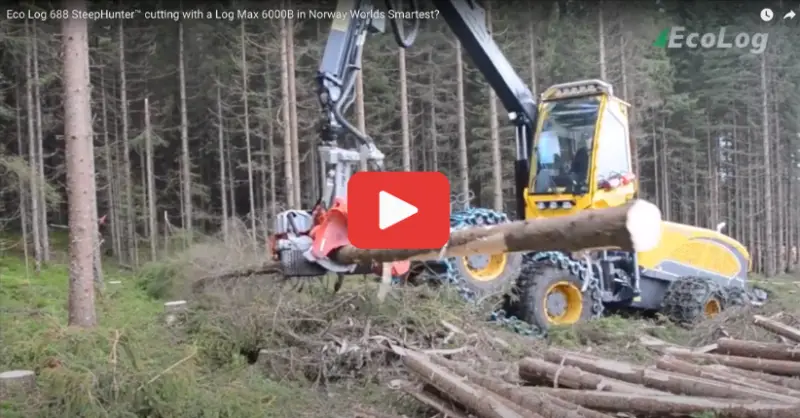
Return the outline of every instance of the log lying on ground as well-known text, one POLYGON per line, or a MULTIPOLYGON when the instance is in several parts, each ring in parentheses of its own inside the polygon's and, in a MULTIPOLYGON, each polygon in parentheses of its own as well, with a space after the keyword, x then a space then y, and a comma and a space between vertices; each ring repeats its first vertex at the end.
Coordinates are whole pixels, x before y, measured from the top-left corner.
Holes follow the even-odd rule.
POLYGON ((498 254, 508 252, 556 250, 571 252, 592 248, 620 248, 624 250, 647 251, 657 246, 661 236, 661 212, 654 204, 640 200, 635 200, 623 206, 594 210, 581 211, 573 215, 513 222, 498 225, 473 227, 453 232, 445 249, 401 250, 364 250, 348 245, 339 249, 331 256, 334 261, 343 264, 364 264, 372 262, 387 262, 405 260, 434 260, 444 256, 464 256, 476 254, 498 254))
POLYGON ((564 387, 574 389, 587 389, 591 390, 621 392, 637 394, 662 395, 666 393, 660 391, 647 388, 597 374, 587 372, 576 367, 564 366, 539 359, 529 357, 519 361, 519 375, 521 379, 533 383, 537 383, 543 380, 553 382, 554 387, 564 387))
POLYGON ((483 375, 464 365, 434 355, 430 361, 449 369, 466 378, 477 385, 481 386, 502 397, 533 411, 537 411, 545 418, 611 418, 609 415, 588 409, 572 403, 545 394, 526 391, 521 387, 505 382, 500 379, 483 375))
POLYGON ((773 399, 778 398, 786 402, 792 402, 796 400, 784 396, 712 380, 669 372, 618 361, 599 358, 591 358, 555 350, 551 350, 545 353, 545 359, 551 362, 577 367, 585 371, 668 392, 683 395, 725 398, 754 399, 773 399))
POLYGON ((635 414, 650 415, 690 415, 713 411, 716 418, 795 418, 800 416, 800 408, 793 405, 747 400, 717 399, 675 395, 661 396, 580 390, 545 388, 536 388, 536 390, 588 408, 610 412, 616 412, 623 411, 635 414))
POLYGON ((754 324, 786 338, 796 342, 800 343, 800 329, 798 329, 775 320, 759 315, 754 315, 754 324))
POLYGON ((482 418, 541 418, 539 414, 529 413, 520 413, 487 391, 469 384, 456 375, 441 367, 434 364, 423 355, 414 351, 397 348, 393 348, 395 352, 401 355, 405 366, 417 374, 428 383, 443 393, 447 394, 456 401, 482 418))
POLYGON ((722 338, 717 341, 718 351, 721 354, 733 355, 737 356, 792 361, 800 361, 800 346, 796 346, 779 343, 764 343, 760 342, 727 338, 722 338))
POLYGON ((445 416, 452 418, 468 418, 467 414, 458 411, 451 406, 450 403, 431 391, 424 389, 413 388, 412 386, 408 385, 402 389, 418 401, 427 406, 439 412, 445 416))
POLYGON ((763 373, 762 372, 749 370, 717 364, 710 364, 701 367, 709 370, 722 372, 734 375, 746 377, 755 380, 761 380, 775 386, 785 387, 796 391, 800 391, 800 380, 793 378, 763 373))
POLYGON ((800 362, 775 360, 714 354, 702 353, 688 353, 684 351, 667 349, 666 353, 678 358, 704 364, 719 364, 732 367, 783 376, 800 376, 800 362))
POLYGON ((748 378, 748 377, 709 368, 686 362, 670 356, 664 356, 657 361, 656 367, 660 369, 723 382, 730 383, 753 389, 761 393, 765 392, 770 395, 764 397, 772 400, 792 403, 800 401, 800 392, 792 389, 772 384, 761 380, 748 378))

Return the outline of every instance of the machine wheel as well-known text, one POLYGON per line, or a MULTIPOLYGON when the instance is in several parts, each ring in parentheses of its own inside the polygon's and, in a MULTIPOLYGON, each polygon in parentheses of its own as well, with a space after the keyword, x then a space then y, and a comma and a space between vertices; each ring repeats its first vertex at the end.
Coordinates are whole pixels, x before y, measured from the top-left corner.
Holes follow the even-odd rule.
POLYGON ((712 318, 718 314, 725 308, 726 300, 725 293, 722 287, 713 280, 701 277, 688 276, 676 279, 668 287, 661 305, 663 314, 676 323, 687 325, 693 324, 704 319, 712 318))
POLYGON ((523 257, 521 253, 507 253, 495 255, 476 255, 461 257, 454 260, 454 267, 458 274, 463 280, 463 285, 467 287, 477 295, 480 295, 508 291, 520 276, 522 261, 523 257))
POLYGON ((727 293, 725 302, 726 308, 741 306, 749 306, 751 298, 744 287, 734 286, 730 286, 726 288, 726 293, 727 293))
MULTIPOLYGON (((523 260, 523 253, 507 253, 492 256, 482 255, 476 255, 450 258, 446 260, 448 281, 457 283, 467 299, 479 298, 483 296, 495 293, 503 293, 510 290, 520 277, 523 260)), ((469 209, 451 214, 451 228, 454 230, 482 225, 494 225, 508 222, 509 220, 506 214, 488 209, 480 208, 469 208, 469 209)))
POLYGON ((513 312, 521 319, 531 324, 547 329, 554 325, 560 326, 573 324, 595 318, 595 305, 603 306, 599 289, 583 293, 581 280, 568 271, 554 266, 545 262, 529 262, 524 264, 522 271, 522 276, 517 287, 517 295, 519 299, 513 303, 513 312))

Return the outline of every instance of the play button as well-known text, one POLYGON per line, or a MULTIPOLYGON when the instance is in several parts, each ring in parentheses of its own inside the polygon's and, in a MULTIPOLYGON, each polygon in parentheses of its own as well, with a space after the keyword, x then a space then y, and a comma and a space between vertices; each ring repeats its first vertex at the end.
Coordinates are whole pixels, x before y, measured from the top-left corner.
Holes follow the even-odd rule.
POLYGON ((391 194, 384 191, 379 191, 379 226, 380 230, 384 230, 418 213, 418 208, 399 198, 391 194))

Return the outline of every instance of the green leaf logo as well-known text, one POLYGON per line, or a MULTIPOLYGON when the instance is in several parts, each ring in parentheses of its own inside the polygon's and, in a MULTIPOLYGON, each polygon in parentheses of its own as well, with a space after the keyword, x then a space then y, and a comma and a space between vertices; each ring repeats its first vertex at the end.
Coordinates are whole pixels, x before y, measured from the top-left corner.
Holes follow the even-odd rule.
POLYGON ((667 45, 670 32, 670 28, 665 28, 665 29, 661 31, 658 37, 653 44, 653 46, 660 48, 665 48, 667 45))

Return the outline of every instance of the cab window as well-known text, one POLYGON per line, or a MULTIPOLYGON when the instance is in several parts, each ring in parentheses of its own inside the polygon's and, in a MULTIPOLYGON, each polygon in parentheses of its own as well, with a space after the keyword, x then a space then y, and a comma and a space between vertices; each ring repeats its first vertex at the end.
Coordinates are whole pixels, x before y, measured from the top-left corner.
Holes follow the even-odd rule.
POLYGON ((596 178, 598 182, 616 176, 631 172, 629 143, 627 127, 623 115, 618 111, 614 110, 616 103, 610 102, 605 110, 599 133, 596 170, 596 178))
POLYGON ((535 138, 533 156, 535 164, 533 168, 531 189, 534 194, 554 194, 559 193, 582 194, 587 193, 594 131, 600 108, 600 97, 594 96, 559 100, 547 103, 543 106, 541 130, 535 138))

